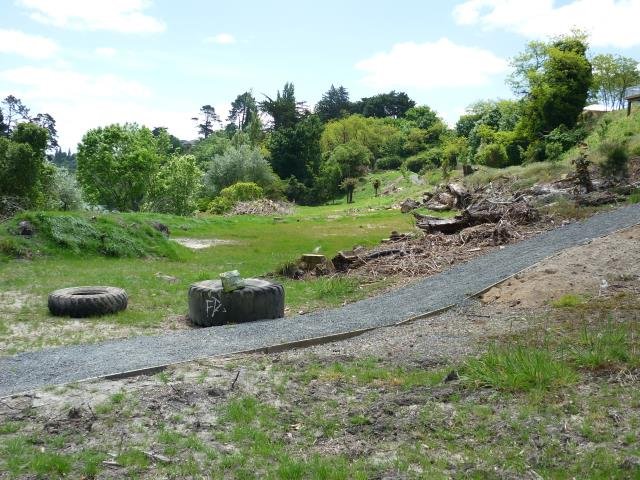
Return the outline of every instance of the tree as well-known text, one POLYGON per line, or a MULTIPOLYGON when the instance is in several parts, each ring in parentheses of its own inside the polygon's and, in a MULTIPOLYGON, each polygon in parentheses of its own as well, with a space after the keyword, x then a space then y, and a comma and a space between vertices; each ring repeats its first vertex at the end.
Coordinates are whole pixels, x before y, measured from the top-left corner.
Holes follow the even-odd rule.
POLYGON ((416 105, 415 101, 411 100, 406 93, 393 90, 391 92, 363 98, 354 105, 354 112, 359 113, 366 117, 373 117, 382 118, 386 117, 399 118, 403 116, 405 112, 416 105))
POLYGON ((1 107, 3 114, 3 121, 7 132, 11 132, 19 122, 28 122, 31 120, 30 116, 30 110, 23 104, 21 100, 12 95, 8 95, 2 102, 1 107))
POLYGON ((231 109, 227 118, 227 122, 231 122, 236 126, 238 130, 243 131, 248 127, 253 116, 257 114, 257 106, 256 101, 251 92, 247 91, 242 94, 238 95, 231 105, 231 109))
POLYGON ((198 168, 195 157, 191 155, 174 155, 166 162, 162 164, 151 180, 144 208, 151 211, 181 215, 191 215, 196 209, 196 201, 201 193, 203 176, 202 171, 198 168))
POLYGON ((325 127, 320 142, 323 154, 327 156, 339 145, 348 143, 354 141, 359 143, 369 149, 375 159, 379 158, 383 155, 383 150, 390 138, 399 133, 398 127, 392 122, 387 119, 367 118, 360 115, 352 115, 341 119, 329 122, 325 127))
POLYGON ((358 180, 355 178, 347 178, 342 181, 341 186, 342 189, 345 190, 347 197, 347 203, 353 203, 353 194, 357 185, 358 180))
POLYGON ((58 148, 51 159, 52 163, 53 163, 59 167, 64 168, 71 172, 75 172, 77 165, 76 159, 76 155, 69 150, 65 152, 58 148))
POLYGON ((368 149, 358 142, 353 141, 348 143, 337 146, 332 152, 329 160, 334 162, 340 166, 343 179, 348 178, 357 178, 365 174, 367 168, 370 164, 372 154, 368 149))
POLYGON ((215 108, 210 105, 205 105, 201 107, 200 112, 201 115, 198 117, 193 117, 192 120, 202 123, 197 124, 198 134, 205 138, 206 138, 214 132, 214 127, 216 123, 220 123, 219 117, 215 111, 215 108))
POLYGON ((349 114, 352 107, 349 97, 348 91, 342 86, 336 87, 332 84, 328 91, 324 93, 321 99, 315 106, 315 112, 319 117, 323 123, 343 117, 349 114))
POLYGON ((274 130, 282 128, 291 128, 301 119, 304 108, 304 102, 297 102, 295 96, 295 89, 293 83, 285 83, 282 93, 278 91, 275 100, 266 95, 266 100, 260 103, 260 109, 264 112, 271 116, 273 122, 272 126, 274 130))
POLYGON ((278 181, 268 161, 264 158, 259 149, 253 148, 248 145, 242 145, 238 147, 229 147, 221 154, 215 156, 209 163, 205 176, 205 185, 211 195, 217 195, 223 189, 239 182, 253 182, 266 190, 278 181))
POLYGON ((156 127, 152 129, 152 134, 156 139, 160 148, 167 154, 179 153, 183 153, 184 148, 181 140, 175 136, 169 133, 167 127, 156 127))
POLYGON ((31 122, 41 127, 46 129, 48 133, 47 149, 52 151, 58 148, 59 146, 57 139, 57 135, 56 122, 54 118, 48 113, 40 113, 31 119, 31 122))
POLYGON ((20 198, 28 206, 35 206, 42 189, 42 176, 46 160, 45 152, 47 141, 47 131, 39 126, 29 123, 19 123, 8 137, 0 137, 0 195, 20 198))
POLYGON ((80 188, 74 175, 64 168, 49 164, 52 169, 50 181, 47 182, 45 194, 46 200, 45 208, 49 209, 66 211, 73 210, 80 210, 83 206, 83 202, 80 188))
POLYGON ((619 109, 624 108, 625 98, 625 92, 628 88, 640 84, 640 71, 638 71, 638 61, 632 58, 619 55, 605 54, 595 55, 591 62, 593 66, 593 83, 591 91, 591 97, 598 102, 602 104, 608 109, 619 109))
POLYGON ((320 140, 323 131, 323 127, 317 115, 309 115, 292 127, 282 128, 277 129, 270 134, 267 145, 271 155, 270 161, 275 172, 282 178, 288 178, 293 175, 300 181, 307 184, 311 183, 319 168, 321 159, 320 140))
POLYGON ((547 45, 545 58, 542 67, 528 72, 529 92, 524 101, 523 112, 518 128, 522 135, 531 142, 538 140, 561 125, 571 129, 576 125, 578 116, 584 108, 592 80, 592 70, 591 65, 586 56, 587 45, 586 38, 581 34, 575 33, 571 35, 558 38, 547 45))
POLYGON ((423 105, 425 106, 412 107, 405 112, 404 117, 407 123, 414 127, 426 130, 435 124, 439 119, 436 112, 432 110, 429 106, 423 105))
POLYGON ((149 187, 149 183, 156 173, 165 158, 152 133, 148 128, 133 124, 115 125, 88 130, 78 147, 77 156, 77 178, 88 200, 96 204, 123 211, 139 210, 149 187))

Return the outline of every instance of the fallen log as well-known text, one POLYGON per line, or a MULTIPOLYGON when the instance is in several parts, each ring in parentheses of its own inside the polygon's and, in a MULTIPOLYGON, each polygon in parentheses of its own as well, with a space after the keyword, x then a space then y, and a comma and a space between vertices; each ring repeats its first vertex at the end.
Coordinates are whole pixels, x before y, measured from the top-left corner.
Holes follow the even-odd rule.
POLYGON ((468 216, 463 214, 452 218, 443 219, 423 217, 417 224, 420 229, 424 230, 428 233, 439 232, 447 234, 453 234, 467 227, 471 226, 470 219, 468 216))

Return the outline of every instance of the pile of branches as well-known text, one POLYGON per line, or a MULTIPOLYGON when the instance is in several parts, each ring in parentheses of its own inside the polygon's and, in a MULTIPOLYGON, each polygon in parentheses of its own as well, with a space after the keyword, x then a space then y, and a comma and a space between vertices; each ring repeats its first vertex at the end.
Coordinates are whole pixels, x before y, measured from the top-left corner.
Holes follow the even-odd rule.
POLYGON ((462 210, 460 214, 446 219, 423 215, 414 212, 417 222, 417 226, 428 233, 437 233, 454 234, 464 229, 484 224, 520 225, 533 223, 539 219, 539 212, 522 196, 511 196, 501 195, 489 188, 478 189, 474 192, 470 192, 460 184, 448 184, 444 190, 436 193, 424 204, 429 208, 433 206, 440 210, 444 210, 441 199, 447 199, 451 208, 456 207, 462 210))
POLYGON ((268 199, 259 199, 259 200, 239 202, 232 208, 230 215, 261 215, 265 216, 276 215, 288 215, 294 213, 294 208, 292 204, 280 201, 275 201, 268 199))

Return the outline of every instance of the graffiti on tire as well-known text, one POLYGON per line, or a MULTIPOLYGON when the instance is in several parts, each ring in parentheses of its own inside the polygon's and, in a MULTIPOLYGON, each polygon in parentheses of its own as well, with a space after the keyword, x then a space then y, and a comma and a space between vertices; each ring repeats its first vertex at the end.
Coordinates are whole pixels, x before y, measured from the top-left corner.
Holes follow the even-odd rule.
POLYGON ((222 304, 218 298, 213 297, 206 300, 206 316, 213 319, 218 311, 222 310, 222 312, 226 312, 222 304))

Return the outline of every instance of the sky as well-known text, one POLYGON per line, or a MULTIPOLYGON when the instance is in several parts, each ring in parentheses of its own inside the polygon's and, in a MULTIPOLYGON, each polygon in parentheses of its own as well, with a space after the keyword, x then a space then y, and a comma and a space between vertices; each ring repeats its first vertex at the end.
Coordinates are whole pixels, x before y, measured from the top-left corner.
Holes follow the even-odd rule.
POLYGON ((152 127, 162 126, 181 139, 194 139, 197 135, 193 118, 203 104, 212 104, 224 119, 233 98, 249 89, 261 101, 265 94, 273 97, 286 81, 295 84, 296 97, 312 107, 332 84, 345 86, 353 100, 391 90, 406 91, 418 104, 430 106, 452 125, 473 101, 512 96, 504 81, 509 72, 509 59, 523 50, 528 41, 568 33, 574 26, 590 33, 591 54, 614 53, 640 59, 640 0, 468 0, 446 1, 422 0, 260 0, 229 1, 201 0, 0 0, 0 98, 15 94, 35 113, 49 113, 56 119, 61 147, 73 150, 88 129, 113 123, 135 122, 152 127))

